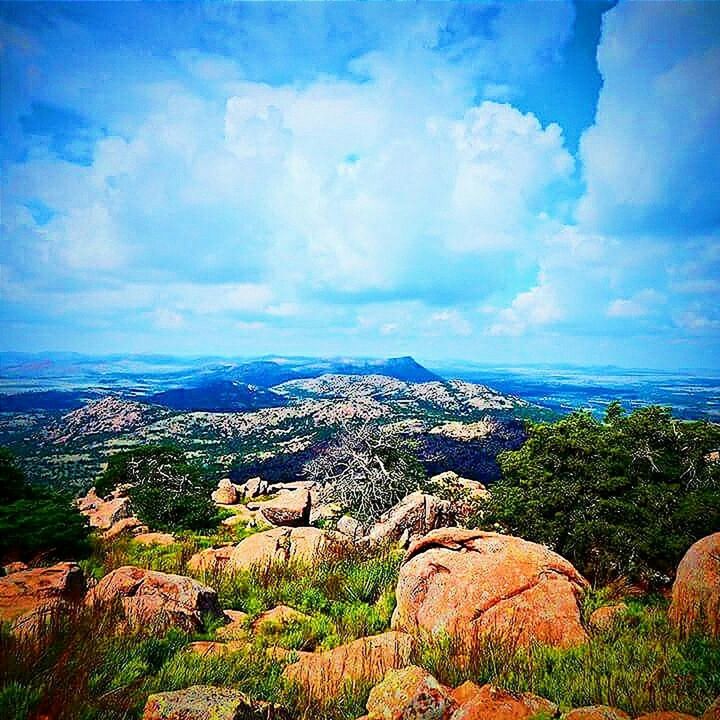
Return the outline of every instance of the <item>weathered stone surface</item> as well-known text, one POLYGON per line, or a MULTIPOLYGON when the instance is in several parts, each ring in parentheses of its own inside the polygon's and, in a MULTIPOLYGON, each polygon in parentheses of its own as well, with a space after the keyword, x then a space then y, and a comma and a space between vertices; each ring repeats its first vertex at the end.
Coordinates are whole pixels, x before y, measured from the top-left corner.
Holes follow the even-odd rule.
POLYGON ((195 573, 202 573, 213 574, 224 570, 228 564, 234 548, 233 544, 229 544, 218 548, 209 548, 201 551, 193 555, 188 562, 187 566, 189 571, 195 573))
POLYGON ((320 521, 331 521, 336 519, 340 515, 342 511, 339 505, 334 503, 326 503, 315 506, 311 501, 310 523, 314 524, 320 521))
POLYGON ((259 477, 255 477, 246 481, 242 487, 245 499, 251 499, 266 494, 268 490, 268 485, 266 481, 259 477))
POLYGON ((287 716, 281 710, 266 703, 252 700, 239 691, 232 688, 212 686, 194 686, 181 690, 150 695, 145 706, 142 720, 282 720, 287 716))
POLYGON ((216 632, 216 637, 221 640, 225 641, 242 639, 248 637, 248 623, 249 615, 245 612, 234 610, 225 610, 224 613, 230 622, 220 628, 216 632))
POLYGON ((120 519, 103 533, 103 539, 110 541, 114 540, 122 536, 127 536, 144 533, 148 532, 148 528, 135 516, 120 519))
POLYGON ((364 536, 365 534, 365 529, 362 523, 348 515, 343 515, 337 522, 336 527, 337 531, 342 533, 356 540, 364 536))
POLYGON ((596 631, 601 631, 610 627, 626 613, 628 607, 624 602, 614 604, 601 607, 595 610, 590 616, 588 623, 591 628, 596 631))
POLYGON ((574 709, 564 715, 562 720, 630 720, 630 716, 622 710, 608 706, 598 705, 600 706, 589 706, 574 709))
POLYGON ((19 561, 15 561, 7 564, 2 567, 4 575, 9 575, 13 573, 23 571, 29 569, 27 564, 23 562, 19 561))
POLYGON ((309 524, 311 504, 310 493, 306 490, 296 490, 291 492, 283 493, 272 499, 262 502, 249 504, 249 510, 259 510, 263 518, 272 525, 279 526, 290 526, 295 527, 309 524))
POLYGON ((693 544, 679 564, 672 590, 672 600, 669 612, 670 621, 684 637, 694 632, 700 632, 715 638, 720 638, 720 532, 706 537, 693 544))
POLYGON ((372 689, 367 702, 368 720, 443 720, 455 705, 449 693, 435 678, 422 668, 414 665, 402 669, 389 671, 381 682, 372 689))
POLYGON ((217 489, 211 493, 211 498, 216 504, 225 505, 231 505, 237 502, 238 498, 238 493, 234 484, 229 479, 225 478, 219 481, 217 489))
POLYGON ((467 682, 453 690, 451 696, 460 707, 451 716, 451 720, 523 720, 540 714, 552 717, 558 713, 558 707, 546 699, 528 693, 514 694, 491 685, 484 685, 480 687, 471 682, 467 682))
POLYGON ((411 539, 424 535, 432 530, 451 525, 455 522, 455 516, 450 503, 434 496, 425 494, 419 490, 407 496, 399 503, 382 516, 379 521, 369 531, 369 539, 374 543, 396 542, 400 540, 404 534, 411 539))
POLYGON ((698 720, 695 716, 673 711, 656 711, 639 716, 636 720, 698 720))
POLYGON ((277 628, 281 628, 292 623, 305 621, 310 619, 310 616, 286 605, 279 605, 260 614, 253 622, 252 626, 254 631, 265 632, 277 628))
POLYGON ((588 584, 568 561, 542 546, 514 537, 485 532, 451 528, 431 532, 410 547, 400 571, 396 593, 397 605, 392 622, 393 629, 409 632, 444 632, 469 645, 486 633, 522 645, 538 642, 564 648, 584 642, 588 638, 581 623, 579 601, 588 584))
POLYGON ((715 700, 706 710, 701 717, 701 720, 720 720, 720 695, 715 700))
POLYGON ((173 544, 176 542, 176 538, 170 533, 153 532, 145 532, 133 536, 133 541, 136 543, 146 545, 160 545, 164 546, 173 544))
POLYGON ((347 544, 347 538, 335 532, 310 527, 304 528, 277 528, 249 536, 240 542, 233 550, 229 559, 228 568, 248 568, 254 565, 264 565, 274 562, 286 562, 294 560, 304 562, 322 562, 327 555, 333 553, 347 544))
POLYGON ((76 563, 62 562, 50 567, 22 570, 0 578, 0 621, 10 621, 56 601, 78 602, 82 599, 86 589, 85 579, 82 570, 76 563))
POLYGON ((134 625, 155 625, 161 628, 174 626, 193 631, 201 629, 204 614, 223 616, 215 591, 193 579, 188 577, 143 569, 131 566, 124 566, 106 575, 88 595, 88 603, 95 605, 107 605, 117 602, 121 603, 127 621, 134 625))
POLYGON ((107 530, 120 520, 131 516, 130 498, 123 496, 112 497, 106 501, 99 497, 92 491, 78 501, 78 505, 80 512, 88 518, 90 526, 102 530, 107 530))
POLYGON ((346 683, 369 682, 379 682, 389 670, 402 668, 408 665, 413 647, 413 639, 405 633, 388 632, 380 635, 361 638, 350 643, 328 651, 307 654, 294 663, 285 668, 283 675, 288 681, 299 684, 311 697, 322 700, 338 696, 346 683))

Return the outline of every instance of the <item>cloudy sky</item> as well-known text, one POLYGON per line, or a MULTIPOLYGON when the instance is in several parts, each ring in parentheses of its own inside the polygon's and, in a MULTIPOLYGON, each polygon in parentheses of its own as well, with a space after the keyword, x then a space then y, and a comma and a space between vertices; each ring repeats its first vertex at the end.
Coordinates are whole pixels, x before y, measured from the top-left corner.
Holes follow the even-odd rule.
POLYGON ((674 368, 720 365, 720 3, 641 2, 580 4, 557 2, 519 4, 367 4, 1 3, 0 12, 2 171, 2 233, 0 261, 0 349, 192 353, 414 355, 420 359, 460 358, 482 362, 562 362, 674 368))

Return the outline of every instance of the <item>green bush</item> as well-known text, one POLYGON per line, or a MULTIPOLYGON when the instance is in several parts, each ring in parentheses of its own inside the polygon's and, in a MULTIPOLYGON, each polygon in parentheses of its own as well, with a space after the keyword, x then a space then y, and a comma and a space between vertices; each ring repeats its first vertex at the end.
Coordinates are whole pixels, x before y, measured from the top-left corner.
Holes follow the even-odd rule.
POLYGON ((530 424, 527 441, 520 450, 500 454, 501 479, 494 487, 482 524, 499 524, 504 531, 548 545, 574 563, 585 574, 601 582, 624 574, 636 580, 665 582, 670 578, 685 551, 695 540, 720 529, 720 463, 710 461, 707 454, 720 445, 720 427, 704 422, 682 422, 672 418, 669 410, 658 407, 643 408, 626 415, 618 404, 611 404, 603 420, 596 419, 588 412, 575 412, 553 424, 530 424))
POLYGON ((0 447, 0 559, 16 559, 29 560, 39 556, 56 559, 85 557, 89 550, 88 538, 89 530, 86 518, 80 514, 69 497, 51 490, 30 486, 10 451, 0 447))
POLYGON ((164 529, 174 531, 181 529, 198 530, 212 528, 218 525, 219 515, 210 497, 215 484, 198 466, 187 459, 182 449, 166 445, 148 445, 115 454, 109 458, 107 468, 95 487, 101 496, 119 485, 129 485, 127 492, 138 517, 154 529, 164 529))

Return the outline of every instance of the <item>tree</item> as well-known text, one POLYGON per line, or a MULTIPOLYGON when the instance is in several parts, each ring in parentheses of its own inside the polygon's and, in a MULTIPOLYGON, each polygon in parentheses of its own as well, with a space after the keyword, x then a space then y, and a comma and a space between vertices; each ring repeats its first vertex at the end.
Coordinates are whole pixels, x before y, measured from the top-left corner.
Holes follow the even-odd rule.
POLYGON ((720 445, 720 427, 706 422, 682 422, 672 418, 669 409, 653 406, 625 414, 619 404, 613 403, 601 422, 586 411, 575 412, 555 423, 530 424, 528 439, 521 449, 499 455, 502 478, 493 488, 483 524, 499 524, 504 531, 546 544, 570 560, 587 575, 601 581, 622 575, 649 582, 667 581, 687 548, 697 539, 720 529, 720 463, 712 462, 709 453, 720 445))
POLYGON ((377 520, 381 514, 395 505, 409 493, 421 487, 425 479, 424 470, 414 454, 414 447, 410 441, 384 431, 371 421, 360 425, 343 427, 336 439, 328 444, 316 457, 305 464, 304 473, 307 477, 319 483, 324 489, 323 496, 326 501, 335 503, 361 521, 370 522, 377 520))
POLYGON ((125 485, 135 511, 138 517, 153 528, 171 530, 184 529, 201 530, 215 527, 219 521, 218 513, 210 497, 215 482, 202 472, 201 468, 187 459, 182 449, 168 445, 147 445, 113 455, 109 459, 107 468, 96 486, 98 494, 105 494, 119 485, 125 485))
POLYGON ((75 559, 85 556, 89 551, 88 537, 90 532, 86 518, 76 508, 69 497, 45 488, 34 487, 28 483, 22 470, 18 465, 12 453, 7 448, 0 448, 0 558, 30 560, 39 557, 57 559, 75 559))

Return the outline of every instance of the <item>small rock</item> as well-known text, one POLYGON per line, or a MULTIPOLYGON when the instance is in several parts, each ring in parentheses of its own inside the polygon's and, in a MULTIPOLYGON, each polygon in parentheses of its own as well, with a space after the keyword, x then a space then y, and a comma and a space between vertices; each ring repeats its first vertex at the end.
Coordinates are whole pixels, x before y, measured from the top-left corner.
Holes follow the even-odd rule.
POLYGON ((103 539, 109 541, 114 540, 124 535, 131 535, 147 533, 148 529, 137 517, 131 516, 119 520, 103 533, 103 539))
POLYGON ((259 477, 255 477, 246 481, 242 487, 245 499, 250 499, 267 494, 268 486, 267 482, 259 477))
POLYGON ((133 538, 133 542, 145 545, 158 545, 165 546, 173 544, 176 542, 176 538, 172 534, 157 532, 145 532, 134 536, 133 538))
POLYGON ((546 716, 553 717, 558 713, 558 707, 546 699, 528 693, 514 694, 488 684, 480 687, 471 682, 467 682, 453 690, 451 696, 460 707, 451 716, 451 720, 522 720, 541 714, 546 716))
POLYGON ((563 716, 563 720, 630 720, 630 716, 622 710, 608 706, 599 705, 597 706, 588 706, 574 709, 563 716))
POLYGON ((238 496, 236 488, 230 480, 226 478, 219 480, 218 488, 212 492, 211 497, 216 504, 225 505, 231 505, 237 502, 238 496))
POLYGON ((381 682, 372 689, 367 702, 368 720, 395 720, 399 718, 403 720, 443 720, 455 705, 454 701, 448 692, 435 678, 422 668, 415 666, 409 666, 402 669, 389 671, 381 682))
POLYGON ((628 609, 628 606, 622 602, 611 605, 600 607, 593 612, 590 617, 588 623, 591 628, 596 631, 601 631, 607 629, 623 616, 628 609))
POLYGON ((253 510, 259 510, 263 518, 273 526, 290 526, 294 527, 308 525, 311 506, 310 495, 307 490, 297 490, 292 492, 284 493, 272 499, 259 503, 255 503, 248 507, 253 510))
POLYGON ((279 605, 272 609, 261 613, 255 620, 252 625, 253 630, 257 632, 267 632, 274 629, 281 628, 295 622, 302 622, 310 619, 311 617, 286 605, 279 605))
POLYGON ((212 686, 193 686, 182 690, 154 694, 149 696, 143 712, 142 720, 284 720, 286 714, 279 709, 264 702, 252 700, 239 691, 232 688, 212 686))
POLYGON ((224 613, 230 622, 217 630, 216 637, 223 641, 232 640, 238 640, 248 637, 248 630, 247 623, 249 618, 248 614, 241 611, 231 610, 225 610, 224 613))

